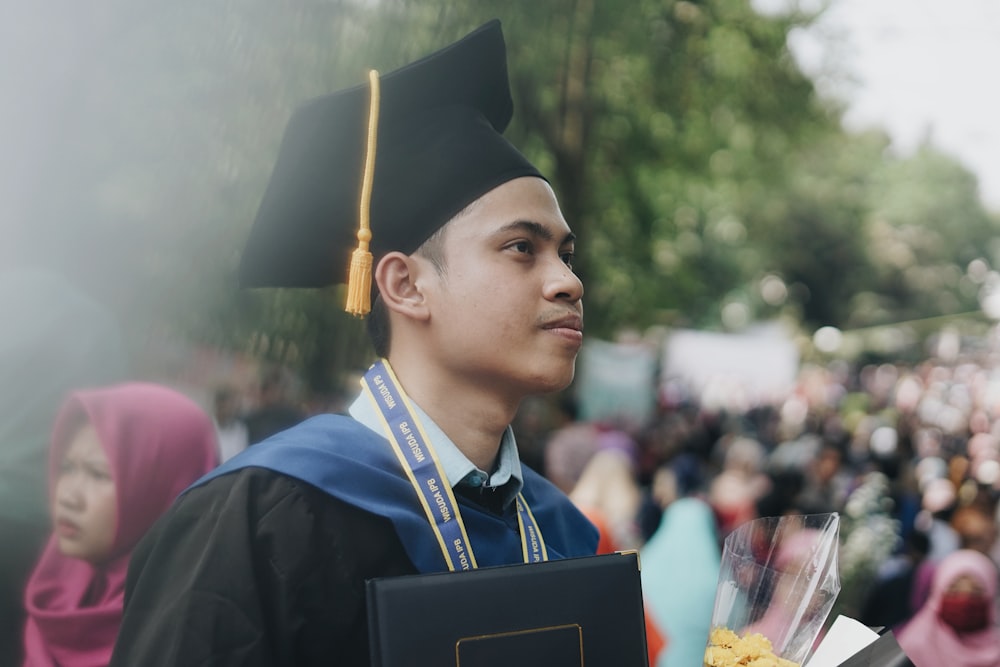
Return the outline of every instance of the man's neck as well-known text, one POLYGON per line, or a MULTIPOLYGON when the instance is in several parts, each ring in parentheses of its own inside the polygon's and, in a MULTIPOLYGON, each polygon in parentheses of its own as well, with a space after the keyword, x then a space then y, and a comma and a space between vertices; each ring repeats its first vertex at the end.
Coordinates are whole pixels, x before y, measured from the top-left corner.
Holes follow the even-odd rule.
POLYGON ((419 362, 411 363, 407 359, 390 356, 390 365, 406 393, 437 425, 473 464, 487 472, 493 469, 504 432, 513 420, 519 401, 502 398, 489 388, 456 380, 452 375, 419 362))

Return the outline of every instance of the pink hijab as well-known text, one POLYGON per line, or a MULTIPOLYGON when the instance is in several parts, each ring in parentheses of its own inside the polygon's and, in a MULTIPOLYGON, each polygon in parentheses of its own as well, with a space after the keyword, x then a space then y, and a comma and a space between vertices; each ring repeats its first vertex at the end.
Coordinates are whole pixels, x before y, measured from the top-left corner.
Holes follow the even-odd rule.
POLYGON ((925 604, 903 628, 896 633, 898 642, 916 667, 1000 667, 1000 635, 995 626, 995 608, 990 604, 990 623, 987 630, 959 635, 938 617, 942 598, 951 583, 961 575, 970 575, 982 584, 990 600, 994 599, 997 591, 998 575, 996 565, 986 556, 974 550, 960 550, 950 554, 941 560, 935 570, 930 594, 925 604))
POLYGON ((185 396, 163 386, 141 383, 128 383, 109 387, 75 392, 63 404, 55 420, 49 463, 50 495, 66 447, 84 419, 93 424, 110 464, 117 497, 117 527, 111 560, 101 567, 60 554, 55 537, 51 537, 29 580, 25 600, 29 617, 25 631, 26 667, 105 667, 109 663, 122 615, 125 578, 132 549, 157 518, 166 511, 179 493, 216 465, 215 431, 210 419, 200 407, 185 396))

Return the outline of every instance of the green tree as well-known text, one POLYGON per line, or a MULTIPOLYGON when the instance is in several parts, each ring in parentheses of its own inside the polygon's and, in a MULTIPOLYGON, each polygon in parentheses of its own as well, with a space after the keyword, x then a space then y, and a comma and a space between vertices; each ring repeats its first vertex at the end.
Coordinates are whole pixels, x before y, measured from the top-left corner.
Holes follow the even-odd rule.
MULTIPOLYGON (((607 335, 623 324, 646 325, 682 311, 690 322, 717 324, 719 301, 743 280, 760 272, 759 253, 748 248, 740 194, 747 189, 780 187, 784 154, 814 127, 829 127, 834 120, 816 101, 811 84, 794 65, 784 43, 789 30, 810 17, 766 18, 756 14, 746 0, 595 3, 589 0, 545 2, 489 2, 457 6, 434 18, 438 23, 465 26, 499 15, 517 40, 510 53, 512 83, 518 108, 512 134, 552 179, 570 223, 582 240, 578 268, 587 283, 588 327, 607 335)), ((409 7, 429 4, 413 0, 409 7)))
POLYGON ((305 373, 311 386, 325 390, 371 358, 361 323, 340 313, 340 290, 237 290, 234 273, 289 115, 305 99, 361 82, 370 63, 388 71, 451 41, 490 18, 501 17, 510 42, 510 72, 517 113, 508 134, 549 176, 580 242, 579 270, 585 279, 588 332, 605 337, 620 327, 659 323, 720 328, 727 306, 738 305, 749 320, 783 315, 812 326, 856 327, 974 309, 977 286, 966 269, 973 260, 997 266, 996 221, 981 210, 972 176, 952 159, 926 148, 912 158, 892 157, 882 134, 850 136, 840 129, 838 108, 819 99, 786 50, 787 35, 812 16, 762 17, 744 0, 573 0, 442 3, 423 0, 276 2, 269 0, 184 0, 153 6, 114 0, 97 0, 84 6, 61 2, 58 13, 46 2, 24 4, 2 78, 17 93, 0 113, 8 153, 2 156, 4 218, 18 258, 56 265, 110 303, 127 323, 134 344, 154 333, 188 338, 292 365, 305 373))
MULTIPOLYGON (((879 295, 884 309, 895 319, 905 320, 951 314, 978 309, 977 289, 967 276, 968 264, 978 259, 996 267, 992 251, 999 227, 984 209, 979 199, 975 177, 952 158, 924 145, 912 158, 875 163, 869 197, 870 219, 867 231, 876 275, 871 290, 879 295)), ((863 313, 854 313, 854 321, 867 325, 863 313)))

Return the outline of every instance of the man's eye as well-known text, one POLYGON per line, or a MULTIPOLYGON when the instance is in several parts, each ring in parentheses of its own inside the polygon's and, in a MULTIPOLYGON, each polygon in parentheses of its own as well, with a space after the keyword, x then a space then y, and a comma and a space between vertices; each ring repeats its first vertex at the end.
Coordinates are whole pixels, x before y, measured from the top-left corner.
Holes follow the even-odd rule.
POLYGON ((575 256, 575 252, 564 252, 560 256, 562 260, 568 267, 573 268, 573 260, 575 256))
POLYGON ((520 241, 513 243, 510 247, 519 253, 531 253, 531 244, 527 241, 520 241))

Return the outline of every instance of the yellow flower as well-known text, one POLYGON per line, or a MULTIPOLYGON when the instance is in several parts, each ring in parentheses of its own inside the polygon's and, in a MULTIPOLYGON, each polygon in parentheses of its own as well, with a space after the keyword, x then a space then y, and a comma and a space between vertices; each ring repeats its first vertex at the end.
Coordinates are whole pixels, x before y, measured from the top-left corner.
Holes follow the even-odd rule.
POLYGON ((730 629, 723 627, 715 627, 710 633, 709 644, 705 652, 704 663, 705 667, 799 667, 798 663, 783 659, 774 654, 771 642, 764 636, 758 633, 750 634, 740 637, 730 629))

